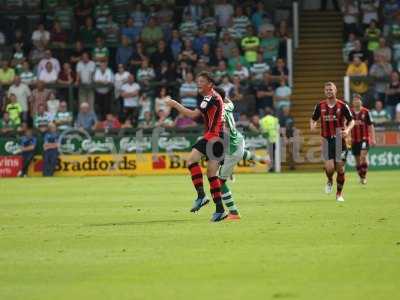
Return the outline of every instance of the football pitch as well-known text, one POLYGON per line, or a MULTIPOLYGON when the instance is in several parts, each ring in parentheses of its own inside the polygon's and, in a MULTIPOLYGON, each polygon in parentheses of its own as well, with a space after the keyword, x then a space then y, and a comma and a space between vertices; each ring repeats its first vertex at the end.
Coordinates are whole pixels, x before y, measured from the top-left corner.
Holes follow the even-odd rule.
POLYGON ((242 220, 238 222, 209 223, 213 205, 204 208, 196 215, 189 213, 194 195, 189 176, 53 178, 0 179, 0 299, 8 300, 125 299, 271 299, 398 299, 400 291, 400 198, 399 185, 400 171, 370 172, 368 185, 364 188, 358 184, 355 172, 347 174, 345 190, 345 203, 337 204, 333 195, 324 195, 323 190, 325 179, 322 173, 236 175, 236 182, 230 184, 242 214, 242 220))

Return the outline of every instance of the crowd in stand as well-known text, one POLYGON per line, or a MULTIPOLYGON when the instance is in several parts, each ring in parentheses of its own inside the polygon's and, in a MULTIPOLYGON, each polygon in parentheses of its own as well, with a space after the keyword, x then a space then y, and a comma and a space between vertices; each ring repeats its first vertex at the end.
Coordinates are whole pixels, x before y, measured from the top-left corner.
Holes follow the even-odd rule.
POLYGON ((86 0, 75 2, 64 0, 3 0, 0 33, 0 129, 2 133, 33 126, 36 130, 45 132, 51 122, 60 130, 74 127, 88 130, 128 128, 150 128, 156 126, 168 128, 185 128, 198 126, 197 120, 190 120, 169 109, 163 101, 170 96, 178 100, 186 107, 194 109, 199 101, 195 79, 198 72, 206 70, 212 72, 218 85, 223 88, 236 107, 235 116, 239 126, 259 131, 258 118, 264 116, 266 111, 273 112, 284 120, 290 115, 291 89, 288 85, 288 70, 285 62, 286 44, 289 34, 287 19, 278 16, 261 1, 210 1, 202 0, 180 1, 181 7, 173 0, 156 1, 104 0, 86 0))
POLYGON ((400 2, 396 0, 345 0, 342 7, 344 21, 345 43, 343 49, 344 62, 348 63, 347 74, 351 79, 351 92, 362 94, 364 99, 364 104, 372 109, 371 113, 376 124, 381 124, 395 121, 400 123, 400 83, 399 79, 400 63, 400 2))

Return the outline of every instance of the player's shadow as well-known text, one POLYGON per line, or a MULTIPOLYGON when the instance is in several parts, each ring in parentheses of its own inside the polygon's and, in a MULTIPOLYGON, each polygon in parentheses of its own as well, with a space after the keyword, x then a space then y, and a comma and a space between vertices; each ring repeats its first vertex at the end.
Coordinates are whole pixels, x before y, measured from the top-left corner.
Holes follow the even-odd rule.
POLYGON ((180 223, 189 222, 192 220, 184 219, 179 219, 177 220, 158 220, 138 221, 134 221, 120 222, 104 223, 90 224, 86 224, 86 226, 96 227, 117 226, 130 226, 137 225, 156 224, 173 224, 180 223))

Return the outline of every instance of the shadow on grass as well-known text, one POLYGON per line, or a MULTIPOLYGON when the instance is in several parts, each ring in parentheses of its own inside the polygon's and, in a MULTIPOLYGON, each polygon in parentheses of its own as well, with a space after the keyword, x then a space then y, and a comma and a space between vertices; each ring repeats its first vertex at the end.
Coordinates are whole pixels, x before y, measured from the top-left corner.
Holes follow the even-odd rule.
POLYGON ((129 226, 138 225, 157 224, 172 224, 190 222, 193 220, 183 219, 179 219, 177 220, 155 220, 141 221, 137 221, 117 222, 107 223, 89 224, 85 224, 85 226, 97 227, 116 226, 129 226))

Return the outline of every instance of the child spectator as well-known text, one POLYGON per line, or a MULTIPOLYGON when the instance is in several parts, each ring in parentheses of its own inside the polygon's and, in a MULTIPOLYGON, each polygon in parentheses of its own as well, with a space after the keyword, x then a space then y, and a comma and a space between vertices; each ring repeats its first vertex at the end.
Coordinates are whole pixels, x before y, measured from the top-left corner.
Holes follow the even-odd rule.
POLYGON ((101 129, 103 129, 106 131, 118 129, 122 128, 121 127, 121 125, 117 117, 112 114, 113 113, 108 113, 106 116, 105 120, 102 122, 101 123, 101 129))
POLYGON ((72 114, 71 112, 67 111, 67 104, 65 101, 61 101, 57 112, 55 116, 54 121, 59 131, 63 131, 71 128, 73 119, 72 114))
POLYGON ((23 113, 23 109, 20 103, 18 101, 17 103, 17 98, 15 94, 9 94, 9 99, 10 103, 6 105, 6 107, 5 111, 9 114, 9 118, 12 123, 13 124, 18 127, 21 123, 21 114, 23 113))
POLYGON ((46 110, 46 108, 44 104, 40 104, 38 107, 38 110, 33 119, 34 128, 38 129, 41 133, 43 133, 47 131, 49 123, 51 122, 51 118, 49 114, 46 110))

